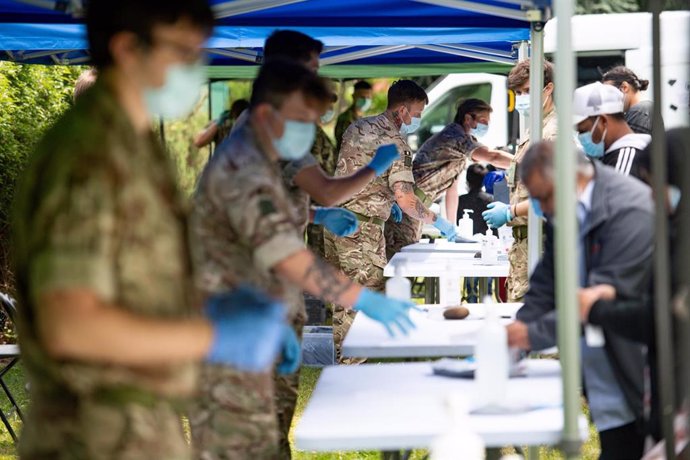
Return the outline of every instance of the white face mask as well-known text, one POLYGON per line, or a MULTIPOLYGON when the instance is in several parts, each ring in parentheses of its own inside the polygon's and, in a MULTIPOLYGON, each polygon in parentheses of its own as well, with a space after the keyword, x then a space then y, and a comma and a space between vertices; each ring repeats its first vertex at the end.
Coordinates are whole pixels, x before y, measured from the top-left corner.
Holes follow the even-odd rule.
POLYGON ((335 111, 331 108, 320 117, 321 122, 322 124, 326 124, 330 123, 333 119, 335 115, 335 111))
POLYGON ((147 108, 152 115, 168 118, 182 118, 189 115, 198 100, 201 86, 205 85, 206 79, 204 66, 198 64, 181 64, 170 66, 166 73, 164 84, 158 88, 149 88, 144 91, 144 97, 147 108))
POLYGON ((667 198, 669 205, 671 214, 674 214, 677 210, 682 195, 681 190, 677 187, 672 185, 668 185, 666 191, 667 189, 667 198))

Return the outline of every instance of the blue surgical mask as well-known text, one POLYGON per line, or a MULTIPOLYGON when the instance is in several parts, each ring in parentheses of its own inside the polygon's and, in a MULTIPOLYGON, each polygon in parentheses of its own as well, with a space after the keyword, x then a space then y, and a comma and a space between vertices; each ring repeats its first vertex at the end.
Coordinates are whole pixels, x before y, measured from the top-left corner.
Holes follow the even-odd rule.
POLYGON ((529 117, 530 111, 530 96, 527 92, 527 94, 516 95, 515 102, 515 108, 521 115, 525 117, 529 117))
POLYGON ((471 132, 475 137, 480 138, 485 136, 488 132, 489 128, 488 124, 480 123, 478 123, 476 127, 477 128, 472 128, 471 132))
POLYGON ((536 216, 543 219, 545 216, 542 210, 540 205, 540 201, 534 198, 530 197, 530 201, 532 208, 534 211, 536 216))
POLYGON ((601 118, 598 117, 591 130, 587 132, 578 134, 578 139, 586 155, 591 158, 599 158, 603 157, 605 152, 604 139, 608 130, 604 130, 601 141, 595 144, 592 138, 592 134, 598 123, 601 118))
POLYGON ((421 122, 421 118, 419 117, 411 117, 411 121, 409 125, 403 122, 400 128, 400 133, 404 135, 414 133, 419 127, 421 122))
POLYGON ((273 144, 281 159, 290 161, 297 160, 303 157, 308 153, 312 146, 315 138, 316 128, 314 123, 304 122, 293 120, 285 120, 284 134, 281 138, 273 140, 273 144))
POLYGON ((372 103, 372 99, 370 98, 358 98, 355 103, 358 109, 359 109, 364 112, 365 112, 371 108, 372 103))
POLYGON ((164 84, 159 88, 146 89, 144 93, 145 102, 149 112, 153 115, 165 118, 182 118, 190 114, 199 97, 200 89, 206 82, 205 68, 200 64, 187 65, 179 64, 170 67, 167 71, 164 84))
POLYGON ((333 119, 335 114, 335 112, 333 109, 329 109, 328 111, 323 114, 320 118, 322 124, 326 124, 330 123, 333 119))
POLYGON ((677 209, 682 196, 681 191, 678 187, 671 185, 667 185, 667 199, 669 203, 671 214, 675 213, 677 209))

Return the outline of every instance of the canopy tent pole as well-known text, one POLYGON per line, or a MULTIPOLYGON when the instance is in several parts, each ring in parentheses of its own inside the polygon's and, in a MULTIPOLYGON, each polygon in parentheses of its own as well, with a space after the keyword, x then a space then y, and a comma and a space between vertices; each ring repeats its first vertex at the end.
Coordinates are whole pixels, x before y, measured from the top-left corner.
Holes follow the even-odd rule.
POLYGON ((238 15, 260 11, 303 2, 307 0, 235 0, 218 4, 213 6, 214 13, 217 18, 225 18, 238 15))
POLYGON ((581 331, 577 293, 578 258, 572 249, 577 248, 576 195, 576 184, 575 179, 576 163, 573 139, 572 112, 572 97, 575 87, 575 61, 572 44, 572 31, 571 18, 573 14, 573 4, 571 0, 555 0, 555 15, 558 19, 555 77, 555 87, 558 115, 558 133, 556 145, 555 172, 555 194, 558 217, 558 227, 555 233, 556 303, 557 319, 557 336, 563 379, 564 424, 561 447, 567 459, 580 459, 581 439, 579 429, 580 401, 580 349, 581 331))
POLYGON ((355 51, 334 56, 321 57, 320 61, 321 65, 324 66, 354 60, 402 51, 414 48, 412 45, 392 45, 390 46, 378 46, 363 50, 355 51))
POLYGON ((415 45, 414 48, 437 52, 456 56, 474 58, 489 62, 495 62, 503 64, 513 65, 516 63, 515 59, 485 54, 446 47, 443 45, 415 45))
POLYGON ((662 434, 665 441, 666 459, 675 458, 675 440, 673 428, 674 398, 675 383, 673 340, 670 305, 671 291, 671 281, 667 216, 666 211, 666 158, 665 151, 666 145, 661 112, 662 102, 661 58, 660 51, 660 14, 662 7, 660 0, 651 0, 649 5, 652 13, 652 57, 653 107, 651 148, 652 152, 652 176, 655 205, 655 258, 654 262, 655 276, 654 280, 655 288, 654 308, 656 335, 656 346, 658 369, 658 386, 660 394, 660 410, 662 434))
MULTIPOLYGON (((530 145, 542 139, 543 105, 542 90, 544 86, 544 48, 543 44, 544 38, 544 23, 535 22, 531 24, 530 73, 530 119, 530 145)), ((528 270, 531 275, 541 256, 542 250, 542 220, 536 215, 532 206, 530 204, 528 218, 528 270)))
MULTIPOLYGON (((518 10, 505 7, 490 5, 479 1, 457 0, 415 0, 415 1, 434 5, 477 12, 499 17, 527 21, 542 21, 542 11, 539 9, 532 9, 518 10)), ((517 2, 526 8, 533 7, 534 2, 531 0, 517 2)))
MULTIPOLYGON (((527 134, 526 119, 523 115, 518 112, 517 114, 519 123, 518 138, 516 145, 515 154, 518 145, 526 139, 527 134)), ((524 61, 529 58, 529 41, 523 41, 519 43, 518 50, 518 62, 524 61)))

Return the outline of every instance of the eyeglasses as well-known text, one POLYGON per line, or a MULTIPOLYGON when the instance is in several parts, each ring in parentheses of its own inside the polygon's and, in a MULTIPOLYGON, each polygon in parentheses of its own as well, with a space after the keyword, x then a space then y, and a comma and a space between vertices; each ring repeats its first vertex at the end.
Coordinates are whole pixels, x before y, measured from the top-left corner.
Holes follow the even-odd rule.
POLYGON ((192 64, 194 63, 205 62, 207 54, 205 50, 200 48, 192 47, 188 45, 180 43, 174 40, 158 36, 159 37, 153 37, 152 41, 154 45, 166 47, 174 51, 180 58, 183 62, 192 64))

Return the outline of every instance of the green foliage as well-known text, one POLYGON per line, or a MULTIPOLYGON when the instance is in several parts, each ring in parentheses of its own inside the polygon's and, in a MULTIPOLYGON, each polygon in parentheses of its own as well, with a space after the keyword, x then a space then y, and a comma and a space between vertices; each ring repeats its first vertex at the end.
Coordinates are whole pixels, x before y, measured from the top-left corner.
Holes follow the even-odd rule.
POLYGON ((22 171, 35 145, 40 139, 43 133, 71 103, 73 85, 82 68, 74 67, 19 65, 7 62, 0 62, 0 289, 8 289, 11 285, 11 273, 9 272, 7 259, 9 214, 14 194, 15 183, 22 171))

